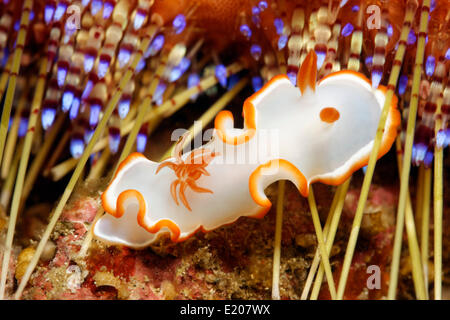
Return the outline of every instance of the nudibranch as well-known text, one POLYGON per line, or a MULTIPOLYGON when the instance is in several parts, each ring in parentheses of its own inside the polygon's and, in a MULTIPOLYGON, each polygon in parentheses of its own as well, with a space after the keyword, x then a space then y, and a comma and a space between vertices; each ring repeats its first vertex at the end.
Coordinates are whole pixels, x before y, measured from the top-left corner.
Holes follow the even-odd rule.
MULTIPOLYGON (((179 142, 172 157, 161 163, 150 161, 141 154, 133 153, 121 164, 114 178, 102 195, 102 203, 106 213, 94 226, 94 236, 108 243, 137 248, 142 248, 154 242, 160 234, 169 232, 173 242, 185 240, 199 230, 208 231, 234 222, 241 216, 262 218, 272 206, 264 191, 272 182, 283 179, 292 181, 303 196, 307 196, 310 183, 318 181, 332 185, 340 185, 355 171, 367 164, 374 141, 380 116, 385 102, 385 89, 382 85, 375 90, 364 75, 346 70, 330 74, 316 83, 317 58, 312 50, 299 69, 296 88, 285 74, 276 76, 261 89, 246 100, 243 107, 244 129, 233 128, 233 115, 228 111, 222 111, 217 115, 211 140, 201 147, 182 154, 183 141, 179 142)), ((395 96, 390 106, 378 157, 384 156, 395 140, 400 119, 395 96)))

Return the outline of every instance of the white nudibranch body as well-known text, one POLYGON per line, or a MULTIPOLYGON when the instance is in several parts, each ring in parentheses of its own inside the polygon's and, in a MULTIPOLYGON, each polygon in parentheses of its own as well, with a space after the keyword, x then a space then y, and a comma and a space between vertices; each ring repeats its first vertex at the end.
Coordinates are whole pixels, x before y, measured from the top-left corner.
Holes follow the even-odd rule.
MULTIPOLYGON (((295 87, 285 75, 276 76, 260 90, 245 101, 243 111, 245 125, 243 129, 233 128, 233 117, 229 111, 223 111, 217 115, 211 141, 205 145, 185 154, 181 154, 182 141, 178 143, 173 157, 161 163, 154 162, 137 153, 130 155, 121 165, 112 181, 101 197, 106 214, 94 226, 94 235, 107 243, 128 246, 134 248, 142 248, 154 242, 161 233, 169 232, 173 241, 183 241, 199 230, 208 231, 234 222, 241 216, 262 218, 272 206, 263 190, 273 182, 283 179, 292 181, 303 196, 307 196, 310 183, 317 181, 334 185, 342 184, 353 172, 366 165, 372 148, 380 117, 385 101, 385 88, 381 86, 377 89, 372 88, 371 83, 361 74, 349 71, 344 71, 333 73, 324 78, 316 85, 316 55, 311 51, 300 69, 295 87)), ((394 96, 384 130, 379 158, 389 150, 396 136, 400 118, 394 96)))

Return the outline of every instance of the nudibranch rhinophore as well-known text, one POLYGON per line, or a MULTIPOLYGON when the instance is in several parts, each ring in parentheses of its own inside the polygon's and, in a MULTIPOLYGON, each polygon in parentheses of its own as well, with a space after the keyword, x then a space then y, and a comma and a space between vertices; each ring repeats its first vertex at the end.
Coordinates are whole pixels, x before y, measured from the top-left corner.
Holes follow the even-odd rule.
MULTIPOLYGON (((108 243, 128 246, 134 248, 142 248, 154 242, 161 233, 169 232, 172 241, 183 241, 199 230, 208 231, 233 222, 242 216, 262 218, 272 206, 264 191, 272 182, 283 179, 292 181, 303 196, 307 196, 310 183, 318 181, 332 185, 341 184, 355 171, 366 165, 372 148, 385 98, 386 89, 381 86, 375 90, 363 74, 346 70, 330 74, 316 84, 317 60, 315 53, 310 52, 298 72, 297 87, 284 75, 276 76, 261 89, 246 100, 243 107, 244 129, 233 128, 233 115, 228 111, 223 111, 217 115, 211 140, 205 145, 182 155, 183 141, 179 142, 172 157, 161 163, 150 161, 141 154, 133 153, 121 164, 114 178, 102 196, 103 207, 108 214, 99 219, 94 228, 95 236, 108 243)), ((394 97, 384 129, 379 157, 383 156, 390 148, 396 136, 400 118, 394 97)))

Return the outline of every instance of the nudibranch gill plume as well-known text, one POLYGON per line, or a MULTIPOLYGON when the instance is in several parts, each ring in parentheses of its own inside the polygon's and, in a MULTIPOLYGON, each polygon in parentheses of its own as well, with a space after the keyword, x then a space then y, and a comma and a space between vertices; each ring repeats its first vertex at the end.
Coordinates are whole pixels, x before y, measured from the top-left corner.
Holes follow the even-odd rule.
MULTIPOLYGON (((319 182, 331 185, 340 185, 355 171, 366 165, 371 152, 381 112, 384 105, 386 89, 380 85, 376 90, 363 74, 347 70, 331 73, 316 83, 317 69, 317 55, 311 50, 300 68, 297 77, 297 86, 293 85, 286 75, 278 75, 245 101, 243 106, 244 128, 234 128, 232 114, 228 111, 219 112, 215 120, 215 129, 209 142, 200 148, 181 154, 181 140, 173 157, 161 163, 150 161, 139 153, 133 153, 121 164, 114 178, 102 195, 103 207, 108 214, 99 219, 94 228, 95 236, 108 243, 128 246, 134 248, 142 248, 154 242, 160 234, 169 232, 173 242, 184 241, 199 230, 207 231, 235 222, 240 216, 262 218, 271 207, 271 203, 264 193, 265 187, 278 180, 288 180, 295 184, 301 194, 307 197, 310 183, 319 182)), ((395 96, 390 106, 378 157, 383 156, 390 148, 396 138, 400 117, 397 107, 397 100, 395 96)))

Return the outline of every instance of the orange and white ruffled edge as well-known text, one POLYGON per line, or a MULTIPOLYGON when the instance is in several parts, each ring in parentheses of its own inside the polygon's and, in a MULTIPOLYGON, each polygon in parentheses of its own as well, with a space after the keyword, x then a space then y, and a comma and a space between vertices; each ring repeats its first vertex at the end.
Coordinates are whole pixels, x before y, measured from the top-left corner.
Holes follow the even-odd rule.
MULTIPOLYGON (((309 191, 309 183, 320 182, 330 185, 338 185, 344 182, 356 171, 368 164, 371 150, 365 153, 344 173, 330 178, 319 178, 308 181, 296 166, 284 159, 272 160, 268 163, 259 166, 251 175, 249 181, 249 188, 251 196, 256 203, 261 206, 261 210, 256 214, 248 216, 255 218, 263 218, 271 208, 272 204, 265 194, 262 186, 268 183, 261 183, 266 177, 261 174, 262 170, 271 166, 276 162, 281 170, 281 174, 296 185, 300 193, 306 197, 309 191)), ((118 218, 122 216, 125 210, 124 203, 130 197, 135 197, 139 203, 139 209, 137 217, 138 224, 149 232, 155 234, 163 228, 169 228, 172 242, 180 242, 187 239, 199 231, 208 232, 202 225, 195 230, 184 236, 180 236, 180 228, 172 221, 168 219, 161 219, 151 225, 146 224, 144 217, 148 212, 142 195, 139 191, 132 189, 124 191, 117 197, 115 210, 108 195, 111 183, 102 195, 102 202, 104 210, 108 213, 118 218)), ((227 136, 225 130, 233 126, 233 115, 228 111, 223 111, 218 114, 215 120, 215 128, 220 138, 226 143, 236 145, 248 142, 254 135, 257 128, 256 117, 256 108, 254 102, 261 94, 265 94, 277 81, 289 79, 286 75, 278 75, 264 85, 262 89, 244 101, 243 112, 245 131, 241 136, 227 136)), ((401 121, 400 114, 397 108, 398 98, 393 95, 386 122, 379 152, 378 159, 389 151, 397 135, 397 129, 401 121)), ((123 173, 127 167, 132 165, 141 158, 146 157, 139 153, 133 153, 124 160, 120 165, 113 180, 123 173)), ((362 74, 347 70, 343 70, 324 77, 319 83, 328 78, 345 74, 356 76, 370 84, 372 83, 362 74)), ((387 88, 380 85, 378 89, 386 96, 387 88)))
MULTIPOLYGON (((321 182, 328 185, 339 185, 343 183, 355 172, 368 164, 372 149, 370 148, 367 152, 363 153, 353 164, 350 168, 343 173, 333 177, 321 178, 314 178, 308 181, 299 169, 295 165, 288 161, 283 159, 278 159, 272 160, 265 164, 259 166, 251 175, 249 181, 249 187, 250 193, 254 201, 263 208, 255 215, 250 216, 258 219, 264 217, 273 205, 264 193, 264 187, 275 181, 270 181, 270 183, 261 183, 268 177, 262 175, 262 170, 277 165, 283 171, 281 175, 287 175, 289 180, 295 184, 302 196, 307 197, 309 192, 309 184, 316 182, 321 182)), ((399 125, 401 124, 401 118, 400 113, 397 108, 398 101, 397 97, 393 95, 389 109, 377 159, 379 159, 389 151, 396 139, 399 125)), ((354 76, 371 86, 371 82, 365 76, 360 73, 349 70, 336 71, 321 79, 318 83, 319 84, 326 79, 329 79, 335 76, 347 75, 354 76)), ((285 78, 289 81, 288 77, 284 75, 280 75, 271 80, 270 84, 285 78)), ((387 87, 380 85, 377 90, 382 92, 386 98, 387 87)), ((250 99, 248 103, 254 107, 250 99)), ((380 107, 382 112, 384 104, 380 107)))

